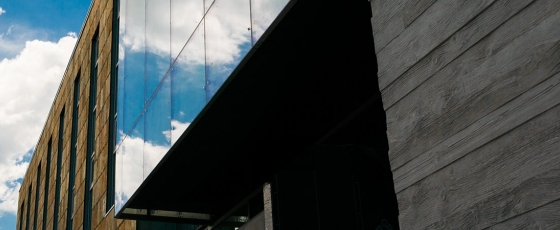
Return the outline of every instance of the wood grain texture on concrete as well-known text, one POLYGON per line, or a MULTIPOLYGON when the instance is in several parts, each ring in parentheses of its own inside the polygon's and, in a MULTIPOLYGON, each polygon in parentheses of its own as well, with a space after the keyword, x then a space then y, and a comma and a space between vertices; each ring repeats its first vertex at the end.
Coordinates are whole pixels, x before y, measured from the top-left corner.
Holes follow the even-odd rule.
POLYGON ((560 195, 560 99, 560 46, 560 2, 555 0, 421 1, 400 0, 396 1, 372 0, 372 23, 379 66, 379 82, 387 118, 391 165, 399 203, 400 223, 402 229, 493 229, 558 228, 558 221, 552 219, 553 212, 558 210, 560 195))
POLYGON ((373 33, 375 38, 375 48, 377 53, 381 50, 391 41, 401 33, 405 28, 402 20, 402 16, 401 12, 403 7, 406 0, 379 0, 377 1, 372 1, 372 18, 371 20, 373 33))
MULTIPOLYGON (((469 22, 452 36, 446 40, 435 49, 407 70, 392 83, 382 91, 383 101, 386 109, 390 109, 393 105, 412 91, 474 45, 491 33, 498 34, 501 32, 494 32, 498 26, 509 28, 517 27, 517 33, 514 33, 507 37, 504 37, 502 42, 506 43, 516 36, 521 31, 525 31, 531 27, 531 23, 520 23, 526 16, 542 12, 546 7, 539 7, 531 6, 531 9, 523 11, 524 16, 517 17, 511 22, 507 21, 507 26, 502 26, 502 24, 535 0, 514 0, 512 1, 498 1, 478 16, 469 22), (506 3, 508 7, 503 7, 506 3)), ((504 31, 504 28, 499 29, 504 31)))
MULTIPOLYGON (((533 211, 549 204, 549 202, 558 196, 560 185, 560 169, 557 168, 527 180, 515 187, 493 195, 475 204, 471 204, 468 208, 464 208, 456 212, 451 213, 437 222, 430 224, 425 228, 432 229, 449 229, 457 226, 461 229, 484 229, 494 225, 498 226, 502 223, 514 218, 525 215, 533 211), (526 202, 531 200, 531 203, 526 202)), ((506 230, 511 228, 502 228, 506 230)))
POLYGON ((506 44, 497 41, 504 41, 498 36, 494 37, 490 36, 466 52, 432 77, 387 111, 389 140, 391 144, 390 157, 393 169, 397 168, 478 120, 552 75, 558 71, 560 46, 558 42, 560 38, 560 29, 556 24, 560 18, 560 14, 557 8, 555 13, 528 31, 506 44))
POLYGON ((378 52, 378 56, 384 58, 378 58, 379 78, 379 84, 381 91, 405 71, 463 26, 469 21, 489 6, 494 1, 490 0, 474 1, 462 0, 460 1, 438 1, 432 5, 396 38, 392 41, 383 49, 378 52))
POLYGON ((560 101, 555 99, 560 97, 560 74, 556 74, 555 76, 540 84, 530 90, 526 93, 518 97, 474 123, 470 126, 460 131, 420 156, 407 163, 402 167, 394 171, 395 188, 397 192, 401 191, 416 182, 426 177, 461 158, 480 147, 487 144, 495 139, 553 107, 559 105, 560 101))
POLYGON ((560 229, 560 218, 557 217, 560 212, 560 200, 558 200, 543 206, 535 209, 530 212, 505 221, 501 223, 485 229, 491 229, 489 230, 498 229, 518 230, 531 229, 560 229))
MULTIPOLYGON (((453 163, 398 193, 401 226, 416 229, 425 228, 437 222, 450 217, 455 213, 480 204, 491 198, 497 201, 507 202, 511 198, 517 196, 523 200, 514 206, 518 209, 528 211, 541 203, 546 203, 560 198, 559 190, 546 190, 550 193, 539 191, 531 196, 523 191, 522 185, 531 181, 543 174, 553 171, 553 177, 557 177, 560 166, 560 156, 557 152, 560 147, 560 122, 558 118, 560 114, 560 106, 557 106, 495 140, 481 147, 453 163), (519 190, 519 194, 511 193, 519 190)), ((488 216, 489 220, 498 220, 505 217, 498 215, 488 216)), ((512 218, 520 211, 509 212, 512 218)), ((467 218, 468 212, 463 215, 459 219, 467 218)), ((496 208, 489 206, 481 205, 486 208, 496 208)))

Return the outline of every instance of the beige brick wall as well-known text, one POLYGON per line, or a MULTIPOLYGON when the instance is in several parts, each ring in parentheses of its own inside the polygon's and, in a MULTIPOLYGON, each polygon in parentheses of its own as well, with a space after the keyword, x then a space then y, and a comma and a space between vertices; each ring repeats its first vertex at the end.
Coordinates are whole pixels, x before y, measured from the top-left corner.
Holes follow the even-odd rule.
POLYGON ((135 221, 114 219, 114 209, 106 213, 106 200, 109 123, 110 73, 113 0, 94 0, 74 51, 68 65, 56 97, 52 106, 20 190, 18 209, 23 204, 24 211, 18 210, 17 228, 25 227, 27 212, 29 212, 29 229, 33 229, 34 216, 38 214, 37 223, 37 229, 42 229, 46 173, 50 175, 49 186, 47 229, 52 229, 54 221, 58 221, 59 229, 65 228, 66 221, 69 169, 71 132, 74 84, 76 76, 80 73, 80 91, 78 119, 78 144, 76 160, 76 171, 74 196, 73 229, 83 229, 83 224, 85 181, 85 169, 87 141, 87 126, 90 79, 90 60, 91 42, 94 34, 98 29, 99 35, 99 50, 96 125, 95 142, 96 150, 95 157, 92 201, 92 229, 136 229, 135 221), (59 133, 59 117, 63 108, 65 109, 63 150, 63 155, 61 165, 61 180, 60 201, 55 201, 56 174, 59 133), (37 212, 35 205, 35 201, 37 170, 41 163, 41 179, 37 212), (48 141, 52 138, 52 146, 50 172, 46 172, 47 152, 48 141), (55 202, 60 202, 59 220, 53 220, 55 202), (32 188, 30 200, 26 200, 30 184, 32 188), (30 210, 27 210, 27 205, 30 201, 30 210))

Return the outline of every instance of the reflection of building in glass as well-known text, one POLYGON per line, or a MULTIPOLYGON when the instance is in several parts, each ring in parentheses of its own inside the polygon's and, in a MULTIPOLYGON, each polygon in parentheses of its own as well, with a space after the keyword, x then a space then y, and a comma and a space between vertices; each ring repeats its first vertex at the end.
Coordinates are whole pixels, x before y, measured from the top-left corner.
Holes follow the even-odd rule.
POLYGON ((94 0, 20 190, 17 229, 348 229, 485 228, 512 228, 531 226, 554 229, 560 208, 558 186, 558 121, 559 67, 560 3, 551 0, 517 1, 513 4, 473 1, 451 4, 445 1, 414 2, 407 0, 383 1, 279 0, 94 0))

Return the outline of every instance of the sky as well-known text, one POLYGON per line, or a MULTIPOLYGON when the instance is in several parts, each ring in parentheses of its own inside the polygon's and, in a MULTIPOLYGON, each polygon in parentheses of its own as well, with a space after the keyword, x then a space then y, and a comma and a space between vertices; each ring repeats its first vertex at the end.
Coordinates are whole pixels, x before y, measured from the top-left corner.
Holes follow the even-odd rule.
POLYGON ((0 0, 0 230, 16 228, 16 216, 19 190, 34 149, 44 125, 46 118, 75 44, 91 0, 0 0))
POLYGON ((117 170, 116 181, 116 211, 120 210, 170 148, 222 85, 287 3, 287 0, 264 1, 230 0, 214 0, 211 5, 206 6, 203 1, 145 1, 139 0, 120 9, 119 77, 118 118, 117 125, 118 133, 122 134, 118 140, 116 163, 117 170))
MULTIPOLYGON (((151 5, 157 1, 128 5, 121 17, 127 23, 121 23, 119 50, 119 69, 126 80, 118 86, 127 94, 119 98, 119 110, 118 133, 128 135, 122 142, 117 159, 117 167, 123 162, 140 162, 126 167, 142 171, 127 171, 124 164, 121 177, 117 177, 117 185, 131 189, 123 189, 122 193, 129 197, 180 135, 198 114, 284 6, 288 1, 255 1, 251 6, 247 0, 214 1, 212 7, 205 9, 200 1, 198 5, 191 5, 198 1, 173 1, 173 8, 164 0, 151 5), (173 74, 169 75, 171 59, 176 59, 173 65, 173 74), (208 10, 202 27, 201 16, 208 10), (138 122, 142 119, 151 119, 150 123, 138 122), (176 82, 171 86, 170 77, 176 82), (193 9, 201 9, 196 15, 193 9), (148 104, 144 113, 144 103, 148 104), (192 14, 185 14, 187 10, 192 14)), ((19 191, 30 160, 80 31, 91 0, 0 0, 0 229, 15 229, 19 191)))

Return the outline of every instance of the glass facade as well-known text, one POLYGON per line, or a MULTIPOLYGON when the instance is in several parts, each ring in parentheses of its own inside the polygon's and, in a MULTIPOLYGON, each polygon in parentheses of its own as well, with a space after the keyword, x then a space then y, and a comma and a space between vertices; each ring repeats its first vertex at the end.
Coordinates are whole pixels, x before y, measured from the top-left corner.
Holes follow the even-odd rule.
POLYGON ((116 213, 120 212, 124 205, 195 118, 216 93, 235 68, 259 39, 290 0, 120 0, 118 82, 116 150, 116 190, 115 197, 116 213))

